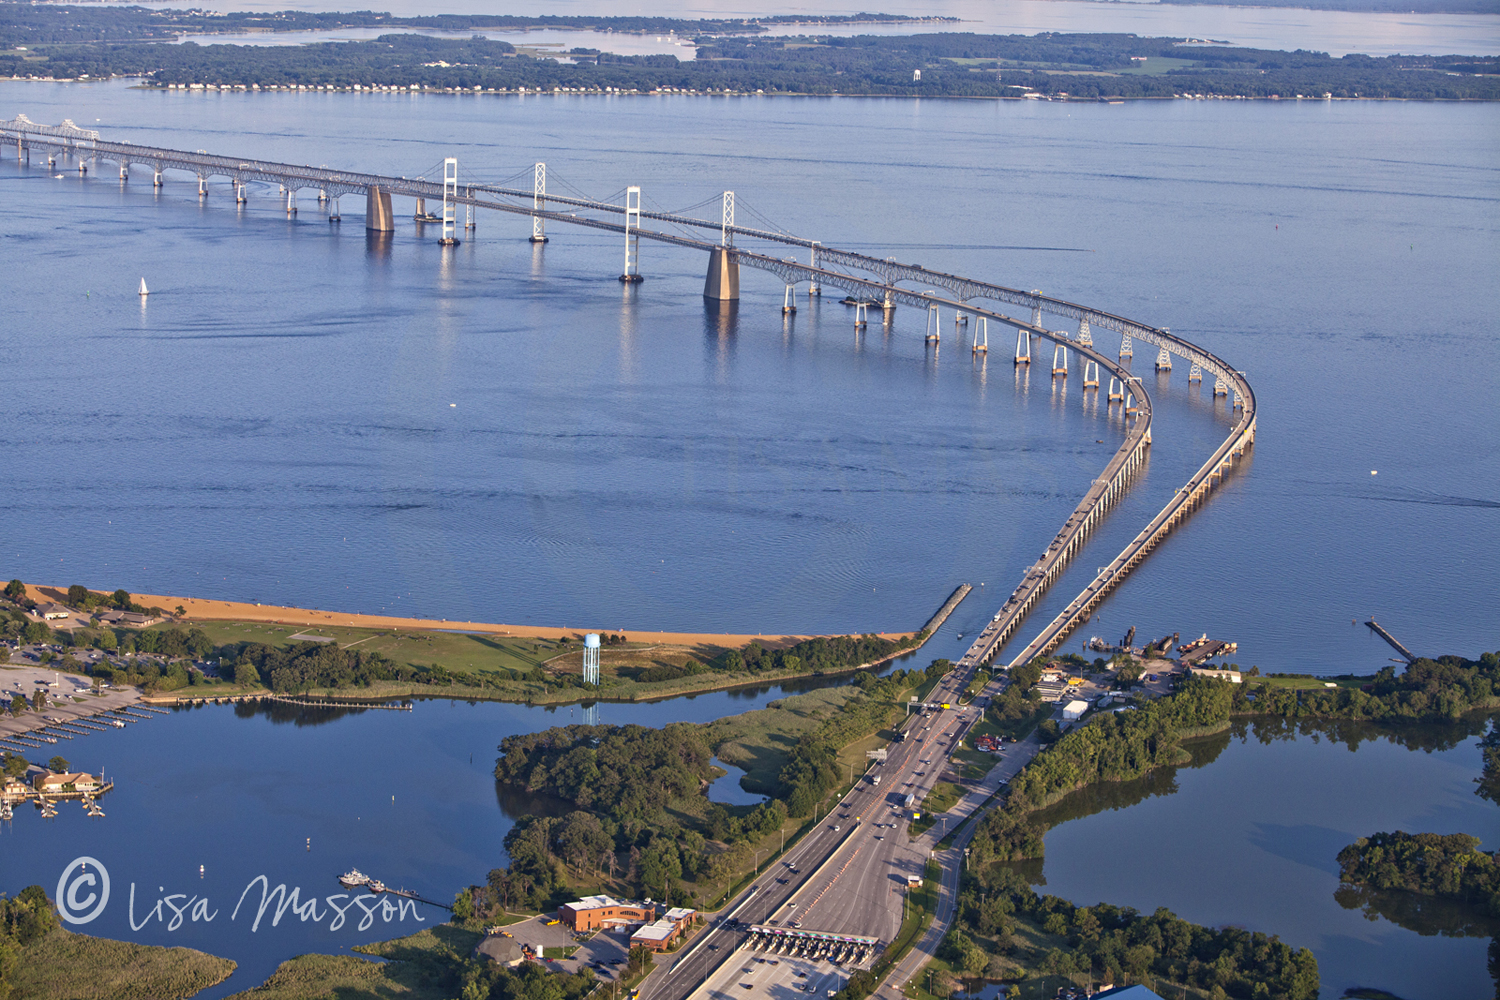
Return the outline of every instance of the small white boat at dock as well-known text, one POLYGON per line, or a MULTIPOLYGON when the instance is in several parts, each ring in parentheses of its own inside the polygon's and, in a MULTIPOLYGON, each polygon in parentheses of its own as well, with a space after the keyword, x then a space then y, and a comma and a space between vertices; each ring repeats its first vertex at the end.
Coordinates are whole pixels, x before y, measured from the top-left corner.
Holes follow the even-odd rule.
POLYGON ((356 869, 351 869, 349 872, 339 877, 339 882, 347 888, 355 888, 362 885, 368 885, 371 881, 369 877, 360 872, 356 869))

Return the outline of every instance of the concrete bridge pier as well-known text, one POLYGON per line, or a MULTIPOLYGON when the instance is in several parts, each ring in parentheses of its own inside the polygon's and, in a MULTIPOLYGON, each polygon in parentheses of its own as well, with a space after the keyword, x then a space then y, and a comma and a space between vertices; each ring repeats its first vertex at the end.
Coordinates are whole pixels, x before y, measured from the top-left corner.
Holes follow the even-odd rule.
POLYGON ((1069 360, 1067 347, 1059 342, 1054 348, 1054 358, 1052 372, 1054 378, 1059 377, 1066 378, 1068 374, 1069 360))
POLYGON ((207 195, 206 181, 207 181, 206 175, 200 173, 198 176, 199 187, 198 185, 198 195, 200 199, 205 199, 207 195))
POLYGON ((855 329, 858 331, 866 329, 868 325, 868 308, 867 303, 860 301, 855 304, 855 329))
POLYGON ((1031 360, 1031 344, 1029 331, 1018 328, 1015 355, 1015 365, 1029 365, 1031 360))
POLYGON ((164 186, 163 176, 161 168, 159 166, 154 170, 153 183, 153 188, 160 188, 164 186))
POLYGON ((940 343, 940 332, 941 324, 939 307, 933 303, 929 308, 924 343, 940 343))
POLYGON ((296 188, 287 188, 285 196, 285 209, 286 213, 289 217, 297 215, 296 196, 296 188))
POLYGON ((1083 375, 1083 387, 1086 389, 1091 388, 1098 389, 1100 382, 1098 364, 1091 359, 1086 360, 1083 375))
POLYGON ((1119 360, 1124 360, 1133 358, 1133 340, 1129 334, 1123 334, 1119 354, 1119 360))
POLYGON ((711 248, 705 281, 704 294, 705 299, 726 302, 740 300, 740 283, 739 262, 727 246, 716 246, 711 248))
POLYGON ((243 181, 236 181, 235 185, 236 197, 236 205, 242 205, 247 204, 248 198, 246 186, 243 181))
POLYGON ((329 199, 325 189, 320 189, 318 195, 318 203, 320 206, 326 204, 329 199))
POLYGON ((119 178, 122 183, 128 181, 129 173, 129 164, 125 161, 121 161, 119 165, 119 178))
POLYGON ((328 220, 331 224, 341 222, 340 199, 342 195, 335 195, 330 200, 330 206, 328 216, 328 220))
POLYGON ((977 317, 976 326, 973 340, 972 353, 977 354, 983 353, 987 355, 988 349, 988 340, 987 317, 977 317))
POLYGON ((366 227, 367 231, 384 233, 393 232, 395 228, 393 219, 391 195, 373 184, 367 190, 366 227))
POLYGON ((1172 368, 1171 356, 1169 351, 1164 347, 1159 350, 1155 365, 1155 370, 1159 373, 1166 372, 1170 372, 1172 368))
POLYGON ((784 301, 782 311, 782 315, 795 315, 797 308, 792 299, 794 288, 792 284, 788 283, 785 287, 784 301))
POLYGON ((886 289, 882 303, 883 325, 888 327, 893 323, 896 306, 894 298, 894 290, 886 289))

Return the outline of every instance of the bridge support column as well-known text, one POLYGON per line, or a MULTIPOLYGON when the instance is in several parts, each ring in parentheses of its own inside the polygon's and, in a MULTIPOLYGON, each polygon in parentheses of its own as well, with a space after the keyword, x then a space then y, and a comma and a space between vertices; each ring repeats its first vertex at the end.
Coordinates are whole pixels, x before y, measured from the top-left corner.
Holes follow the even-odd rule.
MULTIPOLYGON (((808 293, 810 298, 821 296, 821 284, 814 278, 810 284, 808 293)), ((813 241, 811 248, 811 266, 816 269, 818 266, 817 254, 820 244, 818 241, 813 241)))
POLYGON ((1202 383, 1203 377, 1201 366, 1194 362, 1191 366, 1188 381, 1190 383, 1197 382, 1202 383))
POLYGON ((937 304, 929 305, 924 343, 940 344, 940 312, 937 304))
POLYGON ((1107 399, 1107 402, 1124 401, 1124 384, 1117 377, 1112 376, 1110 382, 1107 399))
POLYGON ((1031 358, 1031 344, 1029 331, 1022 329, 1018 329, 1014 364, 1018 365, 1029 365, 1031 358))
POLYGON ((325 189, 319 189, 318 198, 318 202, 320 206, 326 204, 329 199, 325 189))
POLYGON ((466 215, 464 229, 467 231, 472 231, 476 229, 476 225, 473 204, 466 204, 466 215))
POLYGON ((297 214, 296 199, 296 188, 289 188, 286 190, 285 203, 285 207, 286 213, 289 217, 297 214))
POLYGON ((1080 320, 1077 341, 1081 346, 1093 346, 1090 328, 1087 318, 1080 320))
POLYGON ((977 317, 975 335, 973 340, 972 353, 976 354, 983 353, 987 355, 988 343, 987 317, 977 317))
POLYGON ((127 162, 122 161, 119 166, 119 179, 123 182, 127 181, 129 174, 127 162))
POLYGON ((340 199, 342 195, 334 195, 330 200, 330 208, 328 216, 328 220, 331 224, 341 222, 340 199))
POLYGON ((1083 375, 1083 387, 1086 389, 1091 388, 1098 389, 1100 383, 1098 363, 1090 359, 1086 360, 1083 375))
POLYGON ((366 230, 374 232, 393 232, 395 228, 394 224, 391 197, 389 193, 381 190, 378 186, 372 186, 367 189, 366 230))
POLYGON ((1052 372, 1053 377, 1067 377, 1069 363, 1067 346, 1060 343, 1055 345, 1052 372))
POLYGON ((1216 378, 1213 390, 1213 396, 1216 397, 1223 395, 1227 397, 1230 393, 1227 385, 1221 378, 1216 378))
POLYGON ((206 176, 202 174, 199 174, 198 179, 199 184, 198 189, 198 196, 202 199, 206 198, 207 194, 206 181, 206 176))
POLYGON ((236 195, 236 205, 242 205, 247 204, 248 200, 246 185, 241 181, 237 181, 235 185, 236 195))
POLYGON ((704 294, 705 299, 720 301, 738 301, 740 297, 740 277, 738 261, 729 247, 717 246, 711 249, 705 281, 704 294))
POLYGON ((153 188, 160 188, 164 186, 162 170, 158 167, 154 172, 153 183, 153 188))
POLYGON ((1171 356, 1169 351, 1164 347, 1159 350, 1154 369, 1158 372, 1170 372, 1172 368, 1171 356))
POLYGON ((415 199, 415 205, 413 217, 414 221, 426 221, 425 198, 420 197, 415 199))
POLYGON ((1123 334, 1118 358, 1122 360, 1133 358, 1133 340, 1129 334, 1123 334))
POLYGON ((792 315, 796 313, 797 308, 793 301, 793 297, 794 286, 790 283, 785 286, 784 304, 782 310, 783 315, 792 315))
POLYGON ((855 304, 855 325, 856 331, 867 328, 868 322, 867 303, 860 301, 855 304))

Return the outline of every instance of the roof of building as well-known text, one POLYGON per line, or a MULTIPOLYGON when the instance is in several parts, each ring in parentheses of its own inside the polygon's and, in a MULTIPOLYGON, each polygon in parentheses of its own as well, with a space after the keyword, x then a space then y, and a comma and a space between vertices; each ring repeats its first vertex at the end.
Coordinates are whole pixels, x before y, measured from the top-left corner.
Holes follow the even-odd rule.
POLYGON ((678 927, 673 921, 663 919, 644 925, 632 935, 632 940, 663 941, 667 940, 677 933, 678 927))
POLYGON ((607 895, 594 895, 584 897, 572 903, 564 904, 572 910, 577 911, 610 907, 638 907, 644 905, 627 901, 621 901, 607 895))
POLYGON ((690 908, 676 907, 667 910, 664 915, 664 919, 678 923, 688 919, 695 915, 696 911, 690 908))
POLYGON ((71 773, 54 773, 41 776, 40 781, 46 784, 52 784, 63 785, 96 780, 92 774, 79 772, 71 773))
POLYGON ((62 614, 67 615, 72 613, 70 609, 62 605, 55 603, 49 603, 38 606, 37 612, 44 615, 51 614, 62 614))
POLYGON ((486 937, 475 949, 475 955, 485 957, 503 965, 509 965, 522 961, 525 956, 522 946, 514 940, 498 933, 486 937))
POLYGON ((1077 711, 1081 712, 1085 710, 1089 707, 1088 702, 1077 699, 1072 699, 1064 707, 1064 711, 1077 711))
POLYGON ((1143 985, 1134 985, 1107 990, 1093 994, 1094 1000, 1101 998, 1111 998, 1111 1000, 1164 1000, 1157 994, 1143 985))

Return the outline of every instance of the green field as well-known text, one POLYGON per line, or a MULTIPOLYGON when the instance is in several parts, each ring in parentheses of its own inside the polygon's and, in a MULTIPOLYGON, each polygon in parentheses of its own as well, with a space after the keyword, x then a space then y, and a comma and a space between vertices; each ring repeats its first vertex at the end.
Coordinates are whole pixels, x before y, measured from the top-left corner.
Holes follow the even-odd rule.
POLYGON ((1374 681, 1374 676, 1364 675, 1356 676, 1346 675, 1334 677, 1315 677, 1307 675, 1290 675, 1278 674, 1244 679, 1248 683, 1263 683, 1269 687, 1305 690, 1327 688, 1331 685, 1336 687, 1358 689, 1363 685, 1374 681))
POLYGON ((747 790, 764 794, 775 794, 778 790, 778 776, 786 761, 786 755, 802 736, 814 730, 821 721, 837 713, 849 700, 861 692, 851 685, 821 689, 780 699, 761 709, 718 720, 706 726, 705 737, 721 762, 740 768, 747 772, 742 784, 747 790))

